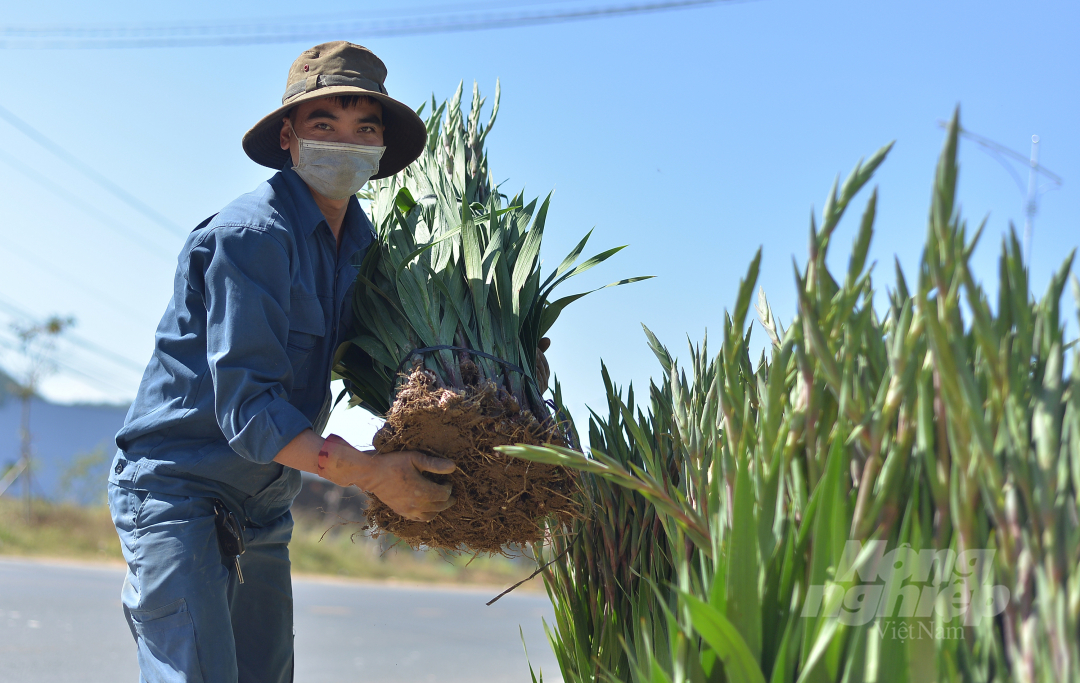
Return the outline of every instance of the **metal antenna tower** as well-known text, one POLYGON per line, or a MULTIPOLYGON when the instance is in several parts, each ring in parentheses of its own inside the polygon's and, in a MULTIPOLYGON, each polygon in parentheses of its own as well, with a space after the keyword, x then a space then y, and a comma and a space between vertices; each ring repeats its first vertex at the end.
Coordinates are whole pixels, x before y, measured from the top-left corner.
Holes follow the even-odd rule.
MULTIPOLYGON (((1030 267, 1033 220, 1038 208, 1038 197, 1045 192, 1062 187, 1062 179, 1038 163, 1038 147, 1040 140, 1039 135, 1032 135, 1030 156, 1026 157, 1022 154, 989 139, 962 128, 960 135, 977 143, 985 151, 998 161, 1011 176, 1021 192, 1025 194, 1025 221, 1023 241, 1023 253, 1024 263, 1030 267), (1009 160, 1020 163, 1028 167, 1028 178, 1026 186, 1016 169, 1009 160), (1046 178, 1047 182, 1040 186, 1038 182, 1039 174, 1046 178)), ((948 123, 939 120, 939 125, 944 128, 948 128, 948 123)))
POLYGON ((1025 208, 1024 247, 1024 257, 1025 263, 1030 264, 1031 243, 1033 226, 1033 219, 1037 210, 1037 199, 1038 195, 1037 180, 1039 135, 1031 135, 1031 151, 1029 165, 1027 196, 1025 208))

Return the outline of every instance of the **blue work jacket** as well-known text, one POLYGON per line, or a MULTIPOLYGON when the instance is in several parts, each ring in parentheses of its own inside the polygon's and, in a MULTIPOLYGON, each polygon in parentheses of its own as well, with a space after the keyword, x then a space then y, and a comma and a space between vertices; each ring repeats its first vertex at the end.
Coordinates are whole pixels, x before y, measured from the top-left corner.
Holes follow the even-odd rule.
POLYGON ((172 297, 157 328, 154 351, 124 425, 116 437, 117 450, 109 481, 119 486, 176 495, 219 496, 242 510, 250 522, 263 523, 287 510, 300 487, 300 473, 272 461, 279 451, 306 428, 323 431, 331 409, 330 376, 335 349, 344 339, 352 317, 351 294, 358 267, 374 237, 372 225, 355 198, 350 199, 343 225, 340 248, 304 181, 288 166, 250 193, 240 197, 190 234, 179 256, 172 297))

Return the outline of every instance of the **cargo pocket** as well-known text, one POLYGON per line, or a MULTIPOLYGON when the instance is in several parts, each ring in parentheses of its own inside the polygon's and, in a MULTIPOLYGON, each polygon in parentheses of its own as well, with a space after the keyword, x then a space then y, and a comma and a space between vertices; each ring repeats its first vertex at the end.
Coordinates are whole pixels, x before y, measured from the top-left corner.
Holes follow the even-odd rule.
POLYGON ((312 352, 326 334, 325 321, 321 303, 317 296, 305 295, 291 297, 289 320, 290 329, 287 342, 287 352, 293 372, 293 389, 307 387, 309 372, 304 371, 312 352))
POLYGON ((204 679, 198 655, 193 622, 183 597, 166 606, 152 610, 128 610, 132 628, 138 636, 138 657, 143 679, 163 683, 202 683, 204 679))

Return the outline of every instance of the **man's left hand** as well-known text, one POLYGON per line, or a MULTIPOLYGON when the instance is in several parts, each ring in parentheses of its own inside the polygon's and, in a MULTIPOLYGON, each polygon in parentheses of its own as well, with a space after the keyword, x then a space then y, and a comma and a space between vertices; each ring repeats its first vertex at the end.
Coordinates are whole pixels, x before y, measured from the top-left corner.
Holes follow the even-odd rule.
POLYGON ((550 368, 544 353, 550 346, 551 340, 547 337, 542 337, 539 342, 535 361, 535 370, 537 388, 541 394, 547 392, 550 375, 550 368))

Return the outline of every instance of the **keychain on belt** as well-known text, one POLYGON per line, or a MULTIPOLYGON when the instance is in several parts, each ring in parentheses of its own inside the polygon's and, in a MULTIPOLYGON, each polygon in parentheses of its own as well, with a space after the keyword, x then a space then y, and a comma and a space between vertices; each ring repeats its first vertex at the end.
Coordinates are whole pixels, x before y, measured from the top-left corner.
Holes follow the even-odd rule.
POLYGON ((215 523, 219 547, 222 557, 222 562, 227 568, 229 563, 227 558, 231 558, 237 572, 239 581, 242 585, 244 581, 239 562, 239 557, 245 552, 244 529, 235 516, 220 500, 214 499, 214 506, 215 523))

